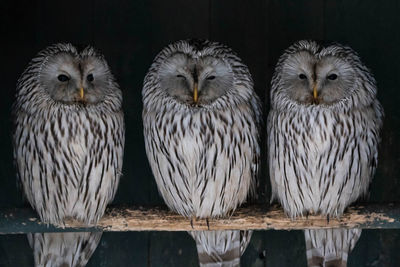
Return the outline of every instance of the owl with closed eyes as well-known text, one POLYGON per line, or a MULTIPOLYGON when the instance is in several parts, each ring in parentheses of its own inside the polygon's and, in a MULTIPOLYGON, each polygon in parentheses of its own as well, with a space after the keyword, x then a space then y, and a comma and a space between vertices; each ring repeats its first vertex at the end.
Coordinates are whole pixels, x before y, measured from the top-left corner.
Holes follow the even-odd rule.
MULTIPOLYGON (((92 47, 88 47, 80 51, 70 44, 55 44, 41 51, 31 62, 18 81, 14 109, 14 118, 15 130, 13 135, 15 164, 17 168, 18 179, 25 197, 36 211, 43 222, 62 225, 68 220, 76 220, 88 225, 95 224, 102 216, 108 203, 113 199, 121 175, 124 141, 124 122, 122 108, 122 94, 103 56, 92 47)), ((35 266, 85 266, 101 238, 101 233, 37 233, 27 235, 34 252, 35 266)))
MULTIPOLYGON (((248 69, 230 48, 219 43, 202 40, 182 40, 169 45, 158 54, 145 78, 143 90, 143 121, 146 152, 160 193, 168 207, 174 211, 189 218, 211 218, 229 215, 242 203, 246 200, 250 191, 254 191, 260 153, 258 129, 261 121, 261 113, 260 102, 253 88, 253 83, 248 69)), ((240 264, 240 257, 250 239, 251 232, 229 231, 212 231, 198 232, 194 231, 190 233, 196 241, 201 266, 236 266, 240 264)))
MULTIPOLYGON (((320 45, 313 41, 299 41, 288 48, 278 61, 272 81, 271 95, 271 107, 267 122, 268 136, 269 168, 273 198, 279 201, 290 218, 311 214, 319 214, 338 217, 342 214, 346 207, 361 197, 367 195, 369 185, 374 175, 378 160, 378 146, 384 111, 376 97, 377 91, 375 80, 370 72, 361 61, 356 52, 349 47, 338 44, 320 45)), ((346 266, 347 255, 353 248, 361 233, 358 229, 331 229, 327 230, 305 230, 308 266, 346 266)))

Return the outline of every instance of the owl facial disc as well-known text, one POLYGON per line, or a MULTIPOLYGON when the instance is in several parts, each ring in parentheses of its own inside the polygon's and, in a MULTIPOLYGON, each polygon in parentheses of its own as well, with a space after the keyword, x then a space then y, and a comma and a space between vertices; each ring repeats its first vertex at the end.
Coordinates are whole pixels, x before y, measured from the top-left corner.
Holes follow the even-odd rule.
POLYGON ((67 104, 96 104, 103 101, 105 96, 113 93, 109 86, 112 82, 113 78, 110 72, 107 64, 103 58, 99 56, 89 47, 79 54, 75 51, 62 51, 52 55, 43 65, 39 77, 39 81, 43 86, 48 95, 55 101, 67 104))
POLYGON ((158 71, 159 75, 161 88, 170 96, 181 103, 198 106, 204 106, 210 104, 230 90, 233 86, 233 75, 231 67, 222 59, 209 56, 197 57, 182 53, 177 52, 165 60, 158 71))

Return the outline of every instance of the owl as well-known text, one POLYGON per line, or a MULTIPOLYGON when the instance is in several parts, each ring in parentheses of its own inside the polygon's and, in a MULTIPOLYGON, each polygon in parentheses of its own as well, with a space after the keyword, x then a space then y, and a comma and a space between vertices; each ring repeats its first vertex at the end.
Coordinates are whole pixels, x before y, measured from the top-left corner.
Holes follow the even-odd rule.
MULTIPOLYGON (((143 91, 143 121, 146 153, 160 193, 168 207, 174 211, 189 218, 211 218, 229 215, 247 198, 249 193, 254 191, 260 153, 259 140, 259 127, 261 119, 261 107, 259 99, 253 89, 253 83, 248 68, 230 48, 219 43, 202 40, 182 40, 169 45, 158 54, 145 77, 143 91)), ((231 262, 231 266, 236 266, 248 240, 251 233, 207 231, 203 232, 190 232, 197 243, 200 265, 216 266, 222 262, 231 262), (212 259, 204 263, 203 259, 212 259)))
MULTIPOLYGON (((372 75, 362 62, 356 52, 349 47, 338 44, 322 46, 313 41, 299 41, 288 48, 280 58, 272 78, 271 99, 271 107, 267 122, 268 136, 269 168, 272 190, 272 198, 279 200, 288 216, 293 218, 309 214, 319 214, 339 217, 347 206, 366 194, 377 165, 378 157, 378 146, 383 117, 383 109, 376 97, 377 90, 375 81, 372 75)), ((308 266, 346 266, 347 254, 354 246, 362 230, 329 229, 331 230, 305 230, 308 266)))
MULTIPOLYGON (((43 222, 61 225, 67 220, 76 220, 88 225, 95 224, 102 216, 108 203, 113 199, 121 175, 124 141, 124 121, 122 109, 122 93, 115 81, 103 56, 90 46, 80 52, 70 44, 55 44, 41 51, 31 62, 18 81, 14 109, 14 118, 15 130, 13 135, 14 153, 18 179, 21 185, 24 195, 43 222)), ((85 266, 101 237, 101 233, 38 233, 27 235, 34 252, 35 266, 85 266)))

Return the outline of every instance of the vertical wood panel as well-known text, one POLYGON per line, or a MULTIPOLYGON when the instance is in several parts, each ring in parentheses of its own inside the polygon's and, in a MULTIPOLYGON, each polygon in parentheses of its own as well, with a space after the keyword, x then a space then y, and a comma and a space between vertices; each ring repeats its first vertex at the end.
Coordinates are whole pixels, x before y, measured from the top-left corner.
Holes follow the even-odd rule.
POLYGON ((147 267, 166 266, 172 266, 170 267, 179 266, 198 266, 196 246, 194 241, 191 236, 185 232, 151 232, 150 235, 151 244, 150 245, 150 260, 147 267))
POLYGON ((147 266, 148 262, 149 254, 148 244, 149 240, 149 232, 123 232, 119 233, 104 233, 100 242, 95 252, 86 267, 98 267, 139 266, 147 266))
POLYGON ((16 187, 16 175, 13 163, 11 128, 12 130, 11 107, 15 93, 16 82, 22 72, 29 62, 30 58, 36 54, 36 22, 33 10, 36 8, 37 1, 9 1, 1 4, 0 29, 0 36, 2 36, 1 48, 2 52, 2 64, 0 64, 1 75, 2 79, 0 103, 0 118, 2 125, 0 132, 0 145, 2 149, 0 155, 0 179, 1 183, 0 192, 0 206, 21 206, 22 202, 20 193, 16 187))
POLYGON ((306 266, 305 244, 302 231, 277 231, 274 230, 270 231, 254 231, 251 242, 241 258, 241 266, 245 267, 250 266, 254 267, 277 266, 306 266))
POLYGON ((31 250, 27 241, 26 235, 7 235, 5 236, 0 236, 0 266, 8 267, 9 266, 33 266, 34 264, 33 254, 31 250))
POLYGON ((209 9, 210 5, 209 0, 203 1, 182 0, 166 1, 151 0, 150 5, 151 13, 149 14, 152 24, 150 29, 152 36, 152 42, 148 45, 150 45, 155 56, 162 48, 170 43, 181 39, 194 38, 200 38, 207 39, 209 36, 209 9))
POLYGON ((35 12, 35 19, 37 26, 35 34, 36 34, 37 43, 41 49, 48 45, 58 42, 67 42, 83 44, 91 43, 92 37, 93 22, 92 19, 94 16, 93 1, 81 1, 73 0, 63 3, 56 1, 48 0, 38 1, 38 3, 35 10, 30 10, 30 12, 35 12))

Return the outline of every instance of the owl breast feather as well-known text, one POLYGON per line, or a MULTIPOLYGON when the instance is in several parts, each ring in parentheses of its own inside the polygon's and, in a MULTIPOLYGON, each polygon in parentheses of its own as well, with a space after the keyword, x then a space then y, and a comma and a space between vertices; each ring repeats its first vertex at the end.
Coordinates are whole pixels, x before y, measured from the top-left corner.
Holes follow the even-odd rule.
POLYGON ((308 109, 304 108, 295 112, 272 110, 269 115, 269 126, 270 131, 268 139, 269 145, 270 172, 273 195, 281 202, 288 215, 292 217, 300 216, 306 213, 319 213, 336 216, 342 214, 345 208, 367 192, 368 185, 373 175, 376 165, 371 163, 377 161, 377 138, 373 133, 377 126, 368 122, 365 117, 368 112, 357 110, 347 113, 342 113, 324 108, 318 109, 308 109))
POLYGON ((247 135, 252 135, 256 127, 252 125, 244 125, 248 123, 243 119, 239 119, 237 113, 231 110, 222 111, 202 110, 203 111, 189 113, 184 111, 166 112, 163 117, 151 112, 144 112, 144 120, 146 147, 147 154, 160 192, 169 207, 179 213, 188 217, 212 217, 223 216, 233 210, 245 200, 253 178, 252 165, 256 146, 247 135))

